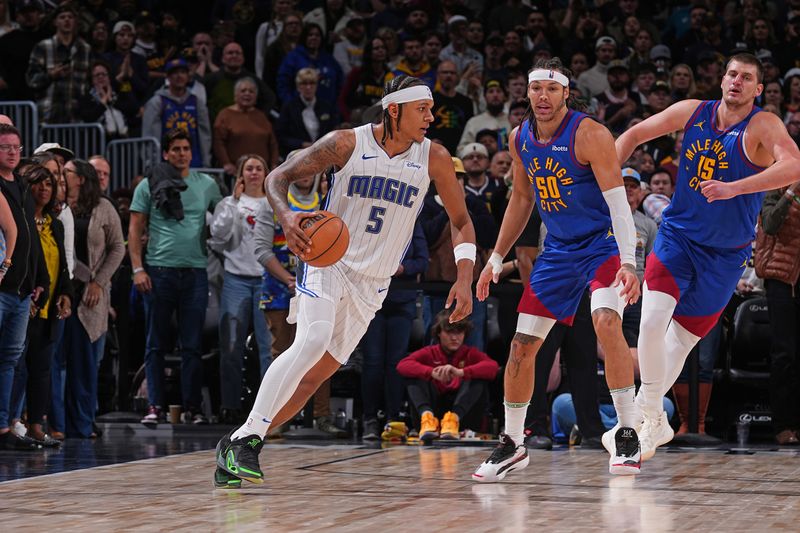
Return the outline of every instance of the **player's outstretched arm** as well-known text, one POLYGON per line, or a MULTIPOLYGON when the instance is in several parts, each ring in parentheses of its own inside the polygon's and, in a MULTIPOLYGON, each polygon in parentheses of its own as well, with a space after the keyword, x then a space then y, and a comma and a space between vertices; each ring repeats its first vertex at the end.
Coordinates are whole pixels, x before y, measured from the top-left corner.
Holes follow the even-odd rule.
MULTIPOLYGON (((435 143, 431 143, 429 162, 429 174, 435 184, 437 192, 441 199, 450 220, 452 229, 452 238, 454 249, 458 249, 459 245, 471 245, 474 250, 476 241, 474 228, 468 213, 464 199, 465 191, 456 178, 452 159, 446 148, 435 143)), ((450 316, 450 322, 457 322, 470 314, 472 310, 472 292, 471 288, 474 259, 457 259, 457 278, 448 295, 445 306, 449 309, 455 299, 457 305, 450 316)))
POLYGON ((512 193, 501 224, 494 250, 489 261, 481 273, 476 289, 478 299, 482 301, 488 297, 490 280, 498 283, 502 267, 503 258, 508 254, 514 243, 518 240, 526 225, 533 209, 533 194, 530 181, 516 148, 516 140, 519 133, 519 128, 515 128, 509 137, 509 147, 512 158, 512 193))
POLYGON ((576 156, 579 161, 588 163, 591 167, 609 209, 613 233, 619 249, 622 266, 617 273, 614 286, 623 285, 620 296, 628 303, 635 303, 640 295, 639 281, 636 275, 636 230, 624 187, 621 169, 614 147, 614 139, 610 132, 603 126, 591 120, 583 120, 576 134, 576 156))
POLYGON ((265 186, 267 198, 284 230, 289 249, 302 259, 304 254, 310 251, 311 241, 299 226, 303 219, 316 214, 312 212, 298 212, 289 210, 288 193, 290 183, 299 179, 316 175, 332 167, 341 168, 347 163, 355 147, 355 135, 353 130, 336 130, 327 134, 271 171, 265 179, 265 186))
POLYGON ((748 126, 745 141, 750 138, 758 139, 758 146, 755 151, 756 155, 764 154, 764 157, 773 159, 775 163, 765 170, 741 180, 728 183, 717 180, 709 180, 701 183, 702 192, 707 198, 709 202, 728 199, 739 195, 778 189, 791 184, 800 180, 800 151, 795 143, 789 135, 787 130, 780 118, 771 113, 763 112, 755 115, 748 126))
POLYGON ((624 163, 630 158, 637 146, 651 140, 682 129, 700 103, 700 100, 683 100, 652 116, 637 124, 623 133, 615 142, 619 164, 624 163))

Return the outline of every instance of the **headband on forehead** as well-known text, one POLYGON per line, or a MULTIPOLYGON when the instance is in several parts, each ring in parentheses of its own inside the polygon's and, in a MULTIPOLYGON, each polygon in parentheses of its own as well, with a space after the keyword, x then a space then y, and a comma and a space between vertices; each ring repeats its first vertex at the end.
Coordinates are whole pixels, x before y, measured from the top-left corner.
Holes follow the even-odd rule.
POLYGON ((433 99, 430 89, 425 85, 420 85, 402 89, 394 92, 382 98, 381 103, 384 110, 388 108, 389 104, 394 103, 398 104, 427 99, 433 99))
POLYGON ((554 70, 538 69, 529 73, 528 80, 529 84, 534 81, 554 81, 565 87, 569 86, 569 81, 567 77, 560 72, 554 70))

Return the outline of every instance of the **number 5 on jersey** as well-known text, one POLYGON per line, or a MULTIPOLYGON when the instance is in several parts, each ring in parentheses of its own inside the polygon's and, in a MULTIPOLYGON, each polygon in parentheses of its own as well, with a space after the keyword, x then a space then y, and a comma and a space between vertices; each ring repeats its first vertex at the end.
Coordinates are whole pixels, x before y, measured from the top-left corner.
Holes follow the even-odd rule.
POLYGON ((383 218, 386 211, 386 207, 373 206, 370 213, 369 218, 369 223, 366 228, 367 233, 377 234, 381 231, 383 224, 383 218))

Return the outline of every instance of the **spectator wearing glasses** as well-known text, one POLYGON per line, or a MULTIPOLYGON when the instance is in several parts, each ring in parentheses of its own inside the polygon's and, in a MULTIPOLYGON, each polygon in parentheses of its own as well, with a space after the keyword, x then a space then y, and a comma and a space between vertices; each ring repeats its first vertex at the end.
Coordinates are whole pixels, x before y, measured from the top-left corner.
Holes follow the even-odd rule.
POLYGON ((282 155, 285 155, 294 150, 307 147, 333 129, 339 122, 337 110, 333 103, 318 97, 318 86, 319 72, 311 68, 304 68, 297 72, 295 79, 298 94, 283 105, 276 127, 282 155))
POLYGON ((136 120, 140 107, 135 97, 129 92, 125 94, 118 93, 110 77, 110 68, 105 62, 95 61, 91 68, 91 85, 87 93, 81 98, 80 107, 80 114, 83 121, 89 123, 98 123, 103 126, 106 133, 106 138, 110 140, 127 137, 129 133, 129 118, 136 120))
POLYGON ((49 281, 40 242, 35 230, 35 208, 32 196, 26 193, 26 188, 21 178, 14 172, 19 162, 22 149, 19 131, 9 124, 0 124, 0 191, 9 205, 18 230, 13 255, 3 260, 8 269, 0 285, 0 449, 17 449, 28 450, 40 448, 36 441, 19 436, 10 429, 10 399, 15 367, 23 352, 32 301, 41 307, 46 302, 49 281))

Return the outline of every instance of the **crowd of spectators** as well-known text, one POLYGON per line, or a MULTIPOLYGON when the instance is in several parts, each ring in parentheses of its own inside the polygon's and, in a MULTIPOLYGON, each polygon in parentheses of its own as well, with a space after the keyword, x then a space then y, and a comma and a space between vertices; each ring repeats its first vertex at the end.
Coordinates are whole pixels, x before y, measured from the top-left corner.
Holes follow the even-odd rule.
MULTIPOLYGON (((0 225, 2 229, 0 285, 0 448, 56 446, 63 437, 97 437, 98 377, 110 324, 125 328, 146 374, 146 424, 165 423, 168 404, 165 376, 173 353, 180 359, 180 403, 184 423, 207 423, 209 414, 232 424, 246 411, 241 390, 245 338, 254 331, 260 376, 291 341, 295 332, 286 321, 299 269, 259 185, 273 167, 330 131, 376 121, 384 83, 400 74, 419 77, 434 91, 434 120, 427 136, 450 150, 476 230, 479 250, 476 278, 493 245, 510 193, 508 135, 527 114, 527 72, 536 61, 557 56, 571 69, 570 101, 617 133, 682 99, 718 99, 727 55, 749 50, 764 63, 764 89, 756 104, 782 118, 792 138, 800 143, 800 0, 652 0, 505 0, 495 3, 465 0, 196 0, 188 10, 178 1, 90 0, 83 2, 0 0, 0 100, 34 100, 41 124, 100 123, 109 139, 148 136, 159 138, 164 161, 145 175, 109 190, 115 171, 101 155, 82 162, 66 145, 21 146, 19 131, 0 123, 0 225), (221 287, 216 348, 219 352, 219 410, 204 400, 203 325, 213 287, 221 287), (218 167, 227 178, 214 179, 194 168, 218 167)), ((476 404, 458 402, 465 396, 491 410, 499 389, 490 385, 461 390, 474 374, 452 363, 488 359, 502 365, 506 355, 491 340, 510 338, 516 296, 500 293, 501 306, 513 309, 495 332, 485 303, 476 301, 470 323, 452 331, 436 318, 445 301, 440 293, 411 288, 416 281, 447 282, 454 280, 449 223, 434 190, 422 210, 409 254, 394 275, 397 282, 362 342, 363 368, 360 395, 366 438, 380 438, 382 421, 399 422, 407 405, 430 434, 458 435, 458 418, 469 418, 470 430, 486 429, 486 417, 466 417, 476 404), (438 348, 406 361, 412 322, 421 318, 438 348), (471 355, 446 347, 448 334, 459 338, 471 355), (457 400, 441 412, 438 394, 453 392, 457 400)), ((532 437, 552 436, 551 418, 566 433, 576 421, 590 444, 612 420, 583 389, 602 369, 594 343, 559 334, 549 355, 537 363, 537 390, 528 424, 532 437), (571 415, 564 397, 550 412, 547 391, 570 392, 571 415), (572 368, 569 380, 547 384, 561 364, 572 368)), ((645 144, 622 167, 639 238, 639 273, 673 191, 682 149, 682 133, 645 144)), ((798 331, 797 266, 766 277, 771 312, 782 331, 798 331)), ((502 273, 509 288, 526 279, 547 232, 535 212, 502 273)), ((796 224, 796 189, 778 192, 765 209, 763 230, 798 256, 795 230, 782 229, 783 219, 796 224)), ((798 347, 795 339, 775 345, 774 401, 788 406, 798 347)), ((330 176, 325 174, 291 185, 290 204, 298 210, 313 210, 323 202, 330 176)), ((708 407, 711 369, 720 350, 719 335, 710 337, 701 360, 701 414, 708 407)), ((780 443, 798 443, 798 410, 776 412, 776 432, 780 443)), ((314 413, 319 427, 339 436, 329 413, 330 382, 315 397, 314 413)), ((672 393, 684 423, 688 390, 680 382, 672 393)), ((636 309, 631 310, 629 343, 635 360, 636 309)), ((760 286, 744 279, 741 293, 758 293, 760 286)), ((480 379, 495 380, 487 362, 480 379)))

